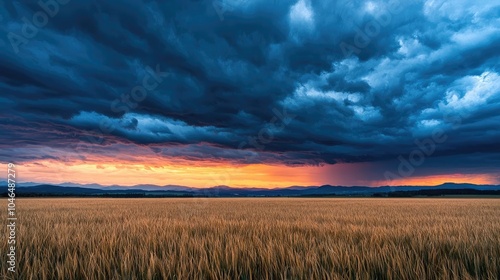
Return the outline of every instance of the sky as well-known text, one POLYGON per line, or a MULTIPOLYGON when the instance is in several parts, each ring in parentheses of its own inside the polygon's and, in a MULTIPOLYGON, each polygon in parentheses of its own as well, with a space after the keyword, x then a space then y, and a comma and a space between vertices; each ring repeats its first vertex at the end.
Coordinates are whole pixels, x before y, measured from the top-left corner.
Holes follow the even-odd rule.
POLYGON ((47 0, 43 1, 0 1, 0 161, 4 166, 11 162, 17 165, 18 180, 28 182, 59 183, 67 182, 132 185, 137 184, 180 185, 195 187, 226 185, 237 187, 285 187, 293 185, 434 185, 446 182, 464 182, 482 184, 500 184, 500 1, 390 0, 386 1, 338 0, 263 1, 258 0, 172 1, 148 1, 47 0))

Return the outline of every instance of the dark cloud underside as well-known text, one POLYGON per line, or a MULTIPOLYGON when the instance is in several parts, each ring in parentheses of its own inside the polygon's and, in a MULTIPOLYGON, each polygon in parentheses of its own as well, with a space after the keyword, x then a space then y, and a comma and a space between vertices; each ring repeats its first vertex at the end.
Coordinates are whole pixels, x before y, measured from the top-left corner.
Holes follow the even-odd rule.
POLYGON ((83 1, 71 0, 48 18, 48 22, 31 38, 26 38, 24 18, 32 22, 34 13, 44 10, 35 2, 3 1, 0 5, 0 46, 1 160, 6 161, 16 156, 9 150, 13 145, 20 161, 44 158, 46 148, 69 152, 80 142, 106 147, 118 153, 133 153, 133 145, 149 147, 158 155, 191 159, 229 160, 242 163, 263 162, 297 165, 345 162, 383 161, 409 155, 416 147, 415 139, 429 139, 437 131, 446 134, 446 141, 439 144, 432 156, 454 159, 442 163, 451 168, 462 161, 484 157, 488 161, 475 161, 470 168, 499 166, 500 112, 500 3, 470 1, 267 1, 236 0, 204 1, 83 1), (135 86, 144 86, 145 76, 151 88, 139 99, 132 96, 135 86), (33 147, 39 147, 38 154, 33 154, 33 147))

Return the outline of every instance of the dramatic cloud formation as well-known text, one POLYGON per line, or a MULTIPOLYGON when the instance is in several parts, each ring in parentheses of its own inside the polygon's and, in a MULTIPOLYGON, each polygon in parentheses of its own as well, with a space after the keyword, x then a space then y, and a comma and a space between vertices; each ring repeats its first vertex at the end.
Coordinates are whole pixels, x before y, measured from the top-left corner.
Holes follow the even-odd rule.
POLYGON ((153 159, 151 165, 161 166, 164 162, 207 166, 213 163, 240 166, 256 164, 285 169, 326 165, 311 183, 382 184, 391 179, 420 178, 461 174, 470 182, 476 175, 491 183, 500 183, 500 64, 500 3, 468 0, 310 1, 217 0, 213 1, 111 1, 45 0, 24 2, 6 1, 0 3, 0 62, 1 144, 0 161, 33 164, 48 161, 71 163, 80 162, 146 162, 145 157, 153 159), (331 170, 350 163, 351 177, 331 170))

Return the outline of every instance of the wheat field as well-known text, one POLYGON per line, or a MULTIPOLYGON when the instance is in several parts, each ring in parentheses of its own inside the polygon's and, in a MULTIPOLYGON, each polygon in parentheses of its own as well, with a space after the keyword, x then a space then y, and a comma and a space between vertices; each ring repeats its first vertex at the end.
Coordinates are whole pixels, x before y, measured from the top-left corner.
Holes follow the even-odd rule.
MULTIPOLYGON (((397 199, 345 198, 199 198, 118 199, 98 198, 65 198, 25 199, 17 199, 18 226, 17 231, 17 271, 14 279, 344 279, 500 279, 500 199, 397 199)), ((6 261, 1 261, 0 266, 4 278, 14 276, 7 272, 6 261)), ((5 260, 6 242, 2 242, 2 259, 5 260)), ((1 220, 6 221, 6 212, 1 211, 1 220)))

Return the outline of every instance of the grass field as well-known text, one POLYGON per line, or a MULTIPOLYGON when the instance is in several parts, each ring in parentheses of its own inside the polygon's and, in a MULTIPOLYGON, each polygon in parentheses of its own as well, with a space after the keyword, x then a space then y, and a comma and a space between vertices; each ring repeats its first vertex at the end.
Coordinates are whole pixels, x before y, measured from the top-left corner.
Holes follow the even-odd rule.
MULTIPOLYGON (((61 199, 20 199, 16 201, 18 218, 17 239, 18 269, 16 279, 500 279, 500 199, 356 199, 244 198, 116 199, 61 199)), ((2 241, 2 259, 0 266, 3 275, 7 274, 6 253, 7 243, 2 241)), ((1 219, 6 222, 6 211, 1 211, 1 219)), ((8 236, 5 227, 2 236, 8 236)))

